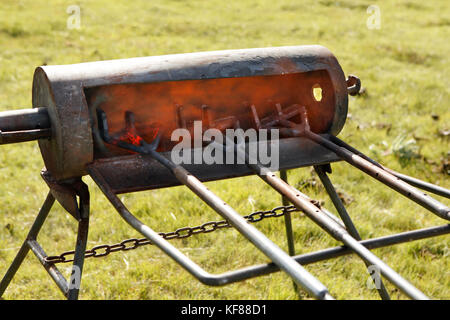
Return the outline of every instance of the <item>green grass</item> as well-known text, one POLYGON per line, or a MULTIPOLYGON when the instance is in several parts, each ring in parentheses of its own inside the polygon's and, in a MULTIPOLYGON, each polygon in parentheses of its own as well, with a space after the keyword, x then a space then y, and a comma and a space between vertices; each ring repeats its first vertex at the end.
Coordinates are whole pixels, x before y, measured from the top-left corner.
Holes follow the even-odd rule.
MULTIPOLYGON (((369 30, 366 26, 368 1, 196 1, 128 1, 29 1, 2 0, 0 4, 0 110, 30 107, 33 69, 41 64, 60 64, 185 52, 288 45, 319 44, 326 46, 336 55, 345 72, 359 75, 366 90, 365 95, 350 99, 348 120, 340 137, 382 163, 396 170, 450 188, 449 175, 441 170, 450 150, 449 140, 438 132, 449 129, 450 31, 450 5, 448 1, 384 1, 379 3, 381 11, 381 30, 369 30), (66 8, 73 3, 81 6, 81 30, 66 29, 66 8)), ((156 248, 146 247, 104 258, 86 260, 81 299, 296 299, 291 281, 285 274, 278 273, 218 288, 208 287, 201 284, 156 248)), ((4 145, 0 149, 0 274, 3 275, 25 237, 48 190, 38 173, 43 166, 37 143, 31 142, 18 145, 4 145)), ((363 238, 373 237, 442 224, 440 219, 344 163, 334 164, 333 182, 354 200, 347 207, 363 238)), ((373 250, 379 257, 433 299, 450 299, 448 236, 373 250)), ((170 231, 187 225, 192 226, 220 218, 183 187, 131 194, 121 196, 130 209, 157 231, 170 231)), ((210 272, 218 273, 258 263, 264 263, 268 260, 234 230, 223 230, 215 233, 172 242, 184 253, 210 272)), ((306 266, 309 271, 327 285, 334 296, 340 299, 377 299, 376 291, 366 289, 367 273, 359 259, 350 256, 306 266)), ((255 177, 209 183, 210 188, 243 214, 259 209, 268 209, 280 204, 280 197, 255 177)), ((92 190, 92 215, 88 247, 139 236, 122 221, 89 178, 85 180, 92 190)), ((59 299, 63 296, 31 253, 4 295, 4 299, 59 299)), ((74 248, 76 225, 72 218, 57 204, 38 238, 49 255, 74 248)), ((294 214, 293 219, 297 253, 313 251, 338 244, 301 214, 294 214)), ((257 227, 279 245, 286 249, 283 220, 272 220, 259 223, 257 227)), ((295 186, 306 186, 305 181, 314 177, 309 168, 289 171, 290 182, 295 186)), ((318 187, 304 187, 303 191, 332 209, 324 190, 318 187)), ((404 295, 387 283, 392 298, 405 299, 404 295)))

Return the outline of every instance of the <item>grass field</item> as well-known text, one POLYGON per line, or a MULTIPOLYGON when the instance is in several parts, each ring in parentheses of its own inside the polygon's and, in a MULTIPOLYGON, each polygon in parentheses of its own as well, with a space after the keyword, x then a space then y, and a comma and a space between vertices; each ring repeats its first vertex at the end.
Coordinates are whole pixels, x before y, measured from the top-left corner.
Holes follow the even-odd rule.
MULTIPOLYGON (((345 72, 358 75, 366 91, 364 95, 350 98, 348 119, 340 137, 388 167, 433 183, 449 188, 450 70, 450 4, 447 0, 435 1, 315 1, 169 1, 151 0, 83 1, 1 0, 0 5, 0 110, 30 107, 33 69, 42 64, 65 64, 101 60, 200 51, 289 45, 318 44, 328 47, 336 56, 345 72), (375 3, 380 7, 380 29, 369 29, 366 24, 368 17, 367 8, 375 3), (81 8, 80 29, 67 29, 67 21, 71 16, 66 10, 72 4, 81 8)), ((282 272, 218 288, 203 286, 155 247, 146 247, 100 259, 86 260, 80 299, 297 299, 291 280, 282 272)), ((38 173, 44 165, 36 142, 0 147, 0 275, 3 275, 25 237, 48 190, 38 173)), ((344 163, 333 164, 332 180, 348 199, 348 209, 363 238, 373 237, 442 224, 442 220, 344 163)), ((450 299, 449 237, 445 236, 377 250, 373 252, 429 296, 436 299, 450 299)), ((197 199, 185 188, 176 188, 122 195, 122 199, 131 211, 157 231, 171 231, 181 227, 196 225, 221 218, 197 199)), ((264 262, 268 260, 234 230, 223 230, 215 233, 172 242, 183 252, 210 272, 218 273, 264 262)), ((337 299, 378 299, 377 291, 366 288, 367 273, 362 262, 352 255, 305 267, 323 282, 337 299)), ((265 210, 281 204, 280 197, 255 177, 208 183, 209 187, 243 215, 258 209, 265 210)), ((92 213, 88 247, 140 236, 123 222, 90 179, 84 179, 91 187, 92 213)), ((31 253, 4 295, 4 299, 59 299, 63 296, 31 253)), ((56 204, 38 238, 49 255, 74 248, 76 222, 56 204)), ((301 214, 294 214, 293 222, 297 254, 313 251, 338 244, 301 214)), ((290 182, 312 198, 324 201, 326 207, 334 212, 330 201, 309 168, 288 171, 290 182)), ((283 248, 287 248, 282 218, 258 223, 257 227, 283 248)), ((407 298, 388 282, 387 287, 393 299, 407 298)), ((62 266, 67 276, 69 269, 62 266)), ((304 293, 300 298, 309 299, 304 293)))

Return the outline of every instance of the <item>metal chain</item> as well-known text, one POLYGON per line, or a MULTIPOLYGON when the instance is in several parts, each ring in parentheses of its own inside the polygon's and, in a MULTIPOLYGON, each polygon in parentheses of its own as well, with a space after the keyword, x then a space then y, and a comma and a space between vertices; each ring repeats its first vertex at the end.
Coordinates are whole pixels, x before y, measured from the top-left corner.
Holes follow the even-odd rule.
MULTIPOLYGON (((133 250, 141 246, 154 244, 146 238, 131 238, 116 244, 111 245, 105 244, 96 246, 89 250, 85 250, 85 258, 95 257, 96 258, 107 256, 113 252, 133 250)), ((223 228, 227 228, 231 227, 228 221, 224 220, 218 221, 210 221, 194 227, 183 227, 171 232, 162 232, 158 234, 166 240, 179 239, 187 238, 197 234, 205 233, 209 233, 223 228)), ((265 211, 257 211, 243 217, 250 223, 255 223, 267 218, 278 217, 284 216, 287 213, 301 211, 292 205, 288 206, 281 206, 265 211)), ((51 264, 72 262, 75 251, 66 251, 59 255, 45 257, 45 262, 51 264)))

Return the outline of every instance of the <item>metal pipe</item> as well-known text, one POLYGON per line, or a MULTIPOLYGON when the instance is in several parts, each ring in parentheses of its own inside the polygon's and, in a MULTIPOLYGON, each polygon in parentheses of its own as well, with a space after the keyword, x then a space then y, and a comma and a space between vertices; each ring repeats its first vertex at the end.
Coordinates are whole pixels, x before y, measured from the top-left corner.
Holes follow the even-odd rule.
POLYGON ((22 131, 38 129, 42 129, 51 128, 50 120, 47 109, 46 107, 39 107, 41 108, 25 109, 21 109, 8 111, 4 111, 0 112, 0 130, 5 132, 12 131, 22 131))
POLYGON ((298 190, 292 186, 288 184, 292 189, 293 191, 299 194, 305 199, 316 205, 320 207, 321 211, 336 223, 340 225, 341 227, 345 229, 346 227, 344 223, 336 216, 331 212, 325 208, 320 206, 317 202, 309 197, 305 194, 298 190))
POLYGON ((329 178, 322 168, 318 166, 313 166, 320 179, 327 193, 332 201, 346 228, 349 233, 357 240, 361 240, 359 233, 353 223, 346 209, 333 186, 329 178))
POLYGON ((383 183, 422 206, 443 219, 450 220, 450 209, 446 206, 438 201, 430 197, 426 194, 418 190, 380 167, 343 147, 337 145, 325 138, 308 130, 304 130, 304 135, 319 144, 334 152, 347 162, 383 183))
MULTIPOLYGON (((290 256, 294 256, 295 254, 295 245, 293 233, 292 224, 291 213, 286 211, 284 215, 285 228, 288 248, 288 252, 290 256)), ((288 179, 287 172, 286 170, 280 170, 280 178, 287 183, 288 183, 288 179)), ((289 201, 283 195, 282 198, 282 202, 283 206, 287 206, 289 205, 289 201)), ((295 281, 293 281, 293 286, 295 291, 298 293, 298 287, 295 281)))
MULTIPOLYGON (((293 256, 294 254, 295 256, 295 245, 293 236, 292 223, 291 216, 290 212, 286 212, 284 216, 286 233, 287 239, 288 249, 289 255, 293 256)), ((282 170, 281 169, 280 174, 281 179, 287 183, 288 183, 287 172, 286 170, 282 170)), ((282 197, 282 202, 283 206, 287 206, 289 205, 289 201, 283 196, 282 197)))
POLYGON ((50 127, 50 119, 48 113, 47 108, 41 107, 42 108, 26 109, 7 111, 0 112, 0 145, 5 144, 23 142, 46 138, 50 138, 52 133, 50 127))
POLYGON ((4 132, 0 130, 0 145, 5 144, 17 143, 22 142, 32 141, 40 139, 51 138, 51 129, 34 129, 32 130, 14 131, 8 132, 4 132))
POLYGON ((82 184, 84 191, 80 196, 80 221, 79 221, 77 237, 72 271, 69 282, 70 287, 66 297, 70 300, 77 300, 78 298, 81 282, 81 278, 83 269, 88 236, 89 224, 90 204, 89 193, 86 186, 82 184))
POLYGON ((351 146, 346 143, 340 139, 332 135, 327 135, 327 138, 335 143, 341 147, 343 147, 356 154, 375 165, 387 171, 398 178, 408 183, 413 186, 444 197, 450 198, 450 190, 434 184, 426 182, 416 178, 397 172, 382 165, 367 156, 358 150, 351 146))
POLYGON ((54 264, 50 264, 45 261, 45 257, 47 257, 47 255, 43 249, 36 240, 28 240, 27 243, 32 252, 33 252, 47 272, 57 285, 61 291, 66 297, 68 295, 69 289, 68 283, 62 274, 57 268, 54 264))

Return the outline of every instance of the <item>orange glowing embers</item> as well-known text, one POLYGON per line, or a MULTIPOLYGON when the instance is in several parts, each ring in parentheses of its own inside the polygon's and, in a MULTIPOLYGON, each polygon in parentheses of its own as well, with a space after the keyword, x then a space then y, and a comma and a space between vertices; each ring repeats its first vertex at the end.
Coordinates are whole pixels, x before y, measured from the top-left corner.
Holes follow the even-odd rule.
MULTIPOLYGON (((335 114, 335 100, 334 89, 328 72, 323 70, 309 72, 259 76, 158 82, 154 83, 139 83, 110 85, 91 88, 86 95, 90 106, 102 109, 106 114, 112 136, 139 146, 143 138, 149 144, 160 132, 161 140, 158 151, 170 151, 177 142, 171 140, 171 132, 181 127, 191 130, 193 122, 201 120, 206 127, 229 127, 230 122, 238 121, 241 129, 257 128, 250 106, 254 106, 259 116, 263 119, 273 114, 276 105, 283 109, 298 103, 306 107, 310 120, 311 130, 317 133, 325 133, 333 123, 335 114), (124 115, 128 110, 134 114, 136 131, 124 128, 124 115), (312 94, 313 87, 321 87, 322 95, 319 102, 312 94), (205 119, 205 106, 207 106, 210 119, 205 119), (98 105, 93 101, 101 101, 98 105)), ((128 153, 113 146, 105 146, 114 154, 118 155, 128 153)), ((292 119, 297 122, 301 119, 292 119)))
MULTIPOLYGON (((118 141, 122 141, 137 146, 141 146, 144 138, 137 133, 138 131, 135 126, 135 118, 133 112, 129 111, 125 111, 125 129, 117 134, 114 135, 118 141)), ((150 128, 146 128, 147 134, 145 135, 151 139, 144 141, 149 143, 155 139, 159 131, 159 124, 155 123, 150 128)), ((118 143, 111 143, 116 145, 118 143)))
POLYGON ((126 133, 123 137, 119 138, 122 140, 130 143, 137 146, 140 146, 142 141, 143 141, 142 137, 141 137, 138 135, 134 135, 130 132, 126 132, 126 133))

